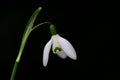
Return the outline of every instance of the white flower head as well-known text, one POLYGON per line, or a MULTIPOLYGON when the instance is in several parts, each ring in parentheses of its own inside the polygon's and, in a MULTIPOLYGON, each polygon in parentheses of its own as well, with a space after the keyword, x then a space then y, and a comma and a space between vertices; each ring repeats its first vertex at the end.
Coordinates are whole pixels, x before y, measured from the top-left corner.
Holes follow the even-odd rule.
POLYGON ((57 34, 53 35, 52 35, 51 39, 50 39, 46 45, 45 45, 43 53, 43 65, 46 66, 47 66, 48 61, 49 59, 49 55, 51 47, 52 47, 52 49, 53 53, 57 54, 60 58, 65 59, 67 56, 72 59, 75 60, 77 59, 77 56, 75 50, 69 41, 64 38, 63 38, 57 34))

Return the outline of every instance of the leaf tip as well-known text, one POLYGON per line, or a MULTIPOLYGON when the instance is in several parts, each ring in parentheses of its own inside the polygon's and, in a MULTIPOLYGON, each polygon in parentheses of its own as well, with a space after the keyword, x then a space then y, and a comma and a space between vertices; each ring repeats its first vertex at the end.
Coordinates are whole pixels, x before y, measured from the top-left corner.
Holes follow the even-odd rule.
POLYGON ((38 10, 41 10, 42 8, 43 7, 39 7, 38 10))

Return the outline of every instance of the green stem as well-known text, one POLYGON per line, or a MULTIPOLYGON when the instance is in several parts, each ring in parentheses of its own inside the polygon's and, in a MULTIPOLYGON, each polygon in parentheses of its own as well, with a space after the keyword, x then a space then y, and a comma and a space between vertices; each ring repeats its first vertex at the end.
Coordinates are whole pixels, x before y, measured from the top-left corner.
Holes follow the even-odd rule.
POLYGON ((21 43, 20 49, 17 57, 13 68, 10 80, 14 80, 16 74, 17 68, 21 58, 21 56, 23 52, 23 50, 27 41, 28 37, 33 30, 44 24, 50 24, 50 22, 45 22, 41 23, 37 25, 30 30, 28 30, 30 31, 23 35, 23 37, 21 43))
POLYGON ((14 80, 16 72, 18 66, 18 62, 15 62, 12 73, 10 80, 14 80))
POLYGON ((14 65, 11 76, 10 80, 14 80, 17 69, 18 65, 20 61, 23 50, 25 46, 27 40, 30 33, 30 32, 26 34, 24 35, 26 36, 23 36, 20 48, 19 52, 14 65))

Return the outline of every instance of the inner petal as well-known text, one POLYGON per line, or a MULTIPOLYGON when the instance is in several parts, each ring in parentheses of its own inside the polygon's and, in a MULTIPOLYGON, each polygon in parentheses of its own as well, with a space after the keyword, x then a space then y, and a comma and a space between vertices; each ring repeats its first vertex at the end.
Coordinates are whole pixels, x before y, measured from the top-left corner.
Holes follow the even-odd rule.
POLYGON ((63 50, 57 53, 57 54, 60 58, 65 59, 67 56, 63 50))
POLYGON ((53 41, 52 47, 53 53, 57 53, 61 51, 62 50, 57 40, 57 36, 54 36, 52 37, 53 41))

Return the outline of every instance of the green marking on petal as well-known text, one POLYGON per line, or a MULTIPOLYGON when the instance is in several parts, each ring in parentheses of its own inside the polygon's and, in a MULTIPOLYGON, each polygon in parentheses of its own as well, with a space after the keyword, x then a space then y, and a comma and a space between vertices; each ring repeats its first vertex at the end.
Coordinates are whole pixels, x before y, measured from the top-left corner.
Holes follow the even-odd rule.
POLYGON ((55 47, 54 52, 54 53, 58 53, 59 52, 63 50, 59 47, 55 47))

